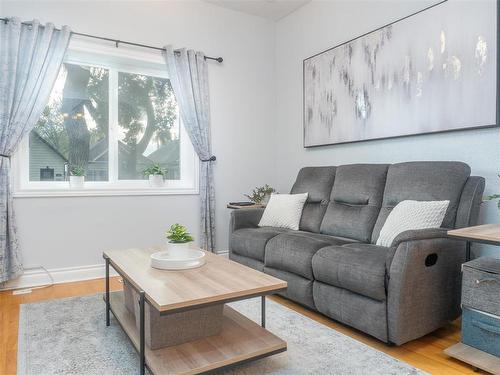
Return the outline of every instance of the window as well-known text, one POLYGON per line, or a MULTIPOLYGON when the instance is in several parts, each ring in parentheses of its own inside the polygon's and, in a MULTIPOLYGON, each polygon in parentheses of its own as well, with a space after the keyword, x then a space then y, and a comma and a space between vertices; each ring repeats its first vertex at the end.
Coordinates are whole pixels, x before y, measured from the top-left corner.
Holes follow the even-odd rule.
POLYGON ((39 121, 21 147, 16 158, 18 175, 15 195, 45 195, 60 194, 65 195, 122 194, 197 193, 197 182, 198 160, 182 125, 177 104, 170 82, 166 76, 164 65, 161 61, 127 56, 110 56, 109 47, 99 53, 77 48, 75 52, 69 52, 56 81, 48 103, 39 121), (160 164, 165 171, 165 187, 152 189, 143 171, 153 164, 160 164), (73 168, 83 168, 85 172, 85 191, 70 190, 68 182, 69 176, 73 168))
POLYGON ((119 72, 118 77, 118 179, 129 180, 144 179, 143 170, 149 166, 152 162, 161 164, 166 171, 168 179, 176 180, 180 179, 180 149, 179 117, 177 105, 170 83, 167 79, 138 74, 119 72))

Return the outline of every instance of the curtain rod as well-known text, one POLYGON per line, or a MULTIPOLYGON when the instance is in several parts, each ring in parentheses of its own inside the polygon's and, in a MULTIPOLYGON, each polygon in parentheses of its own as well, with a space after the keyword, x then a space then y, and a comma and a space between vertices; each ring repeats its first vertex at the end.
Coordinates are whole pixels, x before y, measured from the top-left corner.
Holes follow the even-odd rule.
MULTIPOLYGON (((165 48, 159 47, 138 43, 103 37, 90 34, 82 33, 71 31, 71 34, 85 37, 107 41, 115 43, 115 45, 118 49, 119 44, 124 44, 138 47, 151 49, 161 51, 166 51, 165 48)), ((223 62, 223 57, 215 57, 205 56, 205 60, 213 60, 219 63, 223 62)), ((6 23, 11 20, 8 18, 0 18, 0 21, 4 21, 6 23)), ((27 25, 31 25, 31 22, 22 22, 22 24, 27 25)), ((55 30, 60 31, 60 29, 55 28, 55 30)), ((45 27, 42 24, 41 27, 45 27)), ((173 51, 177 53, 179 51, 173 51)))

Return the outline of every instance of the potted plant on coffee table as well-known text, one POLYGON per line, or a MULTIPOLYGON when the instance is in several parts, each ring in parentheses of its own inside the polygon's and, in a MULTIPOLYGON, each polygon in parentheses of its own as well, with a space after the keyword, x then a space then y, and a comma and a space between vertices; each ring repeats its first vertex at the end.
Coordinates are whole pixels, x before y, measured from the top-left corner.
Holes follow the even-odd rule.
POLYGON ((75 166, 70 169, 70 175, 69 180, 70 184, 70 188, 77 189, 82 189, 84 186, 85 173, 85 169, 83 167, 79 166, 75 166))
POLYGON ((160 164, 158 163, 154 163, 143 171, 144 175, 148 176, 151 188, 152 187, 162 187, 164 184, 164 178, 167 172, 166 169, 162 168, 160 164))
POLYGON ((153 253, 150 255, 152 267, 163 270, 178 270, 194 268, 202 266, 205 262, 206 253, 202 250, 190 247, 190 244, 194 239, 188 231, 186 227, 177 223, 172 225, 166 233, 168 240, 167 249, 153 253))
POLYGON ((188 231, 186 227, 177 223, 172 225, 166 233, 166 237, 168 238, 168 247, 169 251, 173 252, 177 252, 182 251, 189 248, 190 244, 194 239, 188 231))

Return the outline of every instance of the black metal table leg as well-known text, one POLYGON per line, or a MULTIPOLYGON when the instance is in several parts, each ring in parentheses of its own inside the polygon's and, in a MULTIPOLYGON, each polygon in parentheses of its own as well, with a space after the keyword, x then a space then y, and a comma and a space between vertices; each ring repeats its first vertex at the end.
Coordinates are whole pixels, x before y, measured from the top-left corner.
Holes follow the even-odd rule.
POLYGON ((261 296, 261 325, 264 329, 266 325, 266 298, 265 296, 261 296))
POLYGON ((109 266, 110 266, 108 257, 105 257, 105 261, 106 281, 106 326, 110 326, 110 296, 109 277, 109 266))
POLYGON ((140 357, 140 374, 143 375, 145 374, 145 292, 140 290, 139 294, 140 298, 139 297, 140 313, 140 349, 139 353, 140 357))
POLYGON ((467 262, 471 260, 471 243, 470 241, 466 241, 466 260, 467 262))

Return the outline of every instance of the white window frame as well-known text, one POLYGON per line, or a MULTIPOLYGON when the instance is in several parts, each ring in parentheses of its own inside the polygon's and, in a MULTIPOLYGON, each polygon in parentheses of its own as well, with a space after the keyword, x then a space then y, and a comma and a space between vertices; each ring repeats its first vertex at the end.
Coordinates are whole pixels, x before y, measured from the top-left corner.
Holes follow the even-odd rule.
POLYGON ((160 53, 150 53, 123 47, 117 48, 102 44, 74 39, 70 45, 65 62, 85 65, 98 66, 109 69, 109 115, 108 181, 86 181, 83 189, 70 189, 68 181, 29 181, 29 136, 24 138, 12 159, 13 183, 13 197, 66 196, 96 196, 119 195, 159 195, 182 194, 199 194, 199 160, 190 141, 187 133, 180 119, 180 180, 165 180, 164 187, 151 187, 148 180, 118 180, 118 121, 117 117, 118 95, 117 88, 118 72, 144 74, 168 79, 163 59, 160 53))

